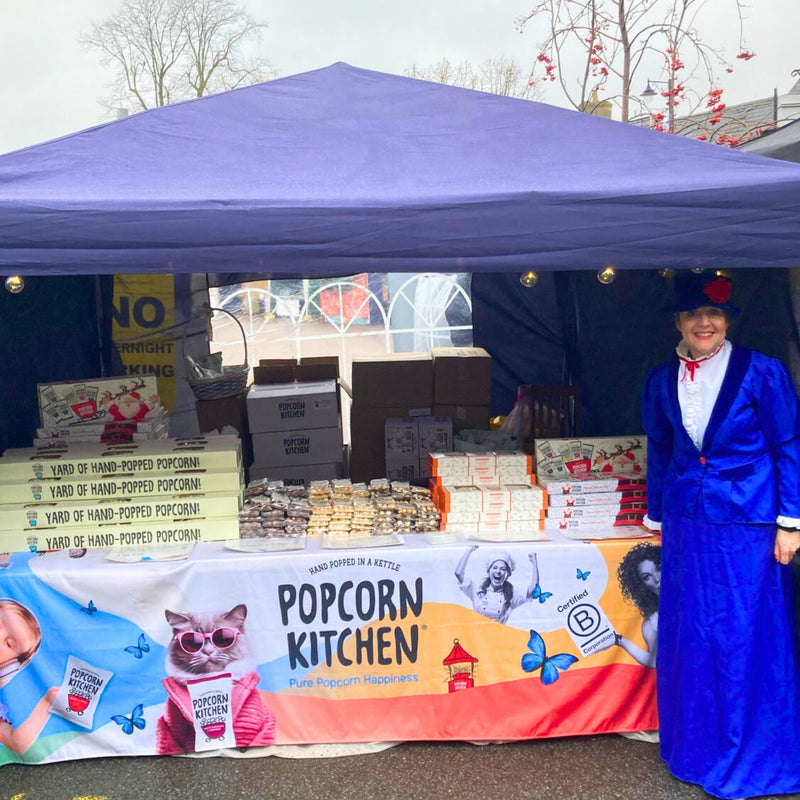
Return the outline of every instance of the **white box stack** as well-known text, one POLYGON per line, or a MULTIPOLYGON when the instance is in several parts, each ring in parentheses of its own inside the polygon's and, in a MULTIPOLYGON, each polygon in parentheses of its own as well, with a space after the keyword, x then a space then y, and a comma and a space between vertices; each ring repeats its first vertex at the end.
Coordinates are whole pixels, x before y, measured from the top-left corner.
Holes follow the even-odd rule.
POLYGON ((306 481, 327 479, 332 475, 341 476, 343 469, 343 447, 338 385, 335 380, 313 382, 298 382, 251 386, 247 398, 248 423, 252 439, 254 460, 251 470, 252 475, 279 480, 291 474, 293 478, 306 481))

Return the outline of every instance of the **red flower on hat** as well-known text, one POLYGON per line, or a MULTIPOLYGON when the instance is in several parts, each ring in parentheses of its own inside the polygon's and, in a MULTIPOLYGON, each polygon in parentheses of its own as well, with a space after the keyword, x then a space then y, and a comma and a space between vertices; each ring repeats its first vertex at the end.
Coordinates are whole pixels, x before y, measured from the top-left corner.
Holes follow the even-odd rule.
POLYGON ((726 302, 730 299, 731 289, 730 283, 726 278, 719 277, 705 286, 703 289, 704 294, 713 302, 717 304, 726 302))

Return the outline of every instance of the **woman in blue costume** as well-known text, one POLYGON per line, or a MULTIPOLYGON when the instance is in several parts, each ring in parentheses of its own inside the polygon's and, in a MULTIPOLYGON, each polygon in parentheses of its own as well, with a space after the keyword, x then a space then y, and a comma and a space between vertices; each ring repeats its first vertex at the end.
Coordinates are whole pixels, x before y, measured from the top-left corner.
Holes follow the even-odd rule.
POLYGON ((643 421, 648 437, 648 516, 651 527, 663 529, 657 667, 657 687, 662 757, 676 778, 701 785, 708 793, 725 799, 800 792, 800 697, 789 562, 800 545, 800 417, 795 389, 782 362, 731 344, 726 338, 730 317, 738 311, 730 303, 730 280, 713 274, 691 273, 675 278, 676 324, 682 336, 675 361, 656 367, 648 376, 643 395, 643 421))

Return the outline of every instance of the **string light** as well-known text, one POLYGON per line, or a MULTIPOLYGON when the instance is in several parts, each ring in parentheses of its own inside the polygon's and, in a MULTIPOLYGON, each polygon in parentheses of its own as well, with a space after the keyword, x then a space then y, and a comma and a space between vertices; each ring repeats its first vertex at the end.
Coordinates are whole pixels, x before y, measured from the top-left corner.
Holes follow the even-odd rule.
POLYGON ((25 282, 22 276, 18 275, 6 277, 5 283, 5 287, 8 292, 15 294, 21 293, 25 286, 25 282))
POLYGON ((600 283, 607 285, 613 283, 616 278, 616 271, 614 267, 609 265, 597 271, 597 278, 600 283))
POLYGON ((521 274, 519 280, 521 285, 527 288, 532 288, 538 282, 539 276, 537 272, 532 270, 526 272, 521 274))
POLYGON ((659 270, 659 274, 661 278, 668 279, 674 277, 675 269, 665 268, 659 270))

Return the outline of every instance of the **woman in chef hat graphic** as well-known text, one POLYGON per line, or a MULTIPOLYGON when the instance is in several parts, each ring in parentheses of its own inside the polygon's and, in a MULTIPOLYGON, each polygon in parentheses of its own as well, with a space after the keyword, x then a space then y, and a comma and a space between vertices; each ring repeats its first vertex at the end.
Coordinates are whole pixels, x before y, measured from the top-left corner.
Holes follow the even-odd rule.
POLYGON ((476 588, 472 580, 466 579, 466 568, 470 557, 478 545, 471 545, 464 554, 456 567, 455 575, 459 583, 459 587, 472 601, 474 609, 482 615, 504 624, 512 611, 532 598, 539 583, 539 573, 536 553, 530 553, 528 557, 531 563, 532 571, 530 587, 525 594, 516 591, 509 579, 516 566, 513 557, 507 552, 497 553, 486 559, 486 576, 476 588))

